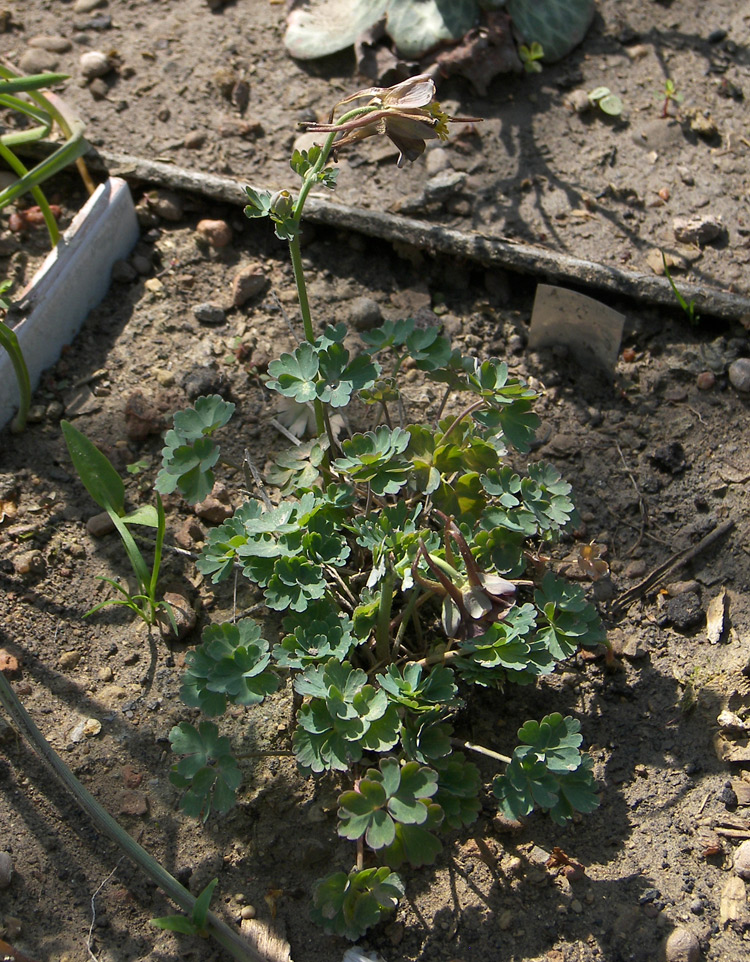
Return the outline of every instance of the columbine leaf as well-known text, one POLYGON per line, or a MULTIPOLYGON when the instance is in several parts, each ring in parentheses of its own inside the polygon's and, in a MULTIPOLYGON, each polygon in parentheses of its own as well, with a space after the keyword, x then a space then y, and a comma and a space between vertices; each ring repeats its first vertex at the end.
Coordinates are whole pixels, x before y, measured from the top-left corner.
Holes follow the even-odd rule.
POLYGON ((217 727, 212 722, 201 722, 197 730, 188 723, 184 722, 172 729, 169 737, 174 752, 186 756, 171 769, 170 780, 176 787, 186 790, 180 806, 187 814, 207 820, 212 809, 218 812, 228 811, 235 802, 236 792, 242 781, 242 775, 235 759, 232 755, 229 739, 219 736, 217 727))
POLYGON ((343 457, 337 459, 332 463, 336 470, 349 475, 353 481, 370 484, 374 493, 380 495, 396 493, 407 483, 411 462, 402 456, 409 442, 409 434, 400 428, 392 429, 382 426, 373 431, 356 435, 342 442, 343 457))
POLYGON ((268 364, 268 371, 271 378, 267 383, 267 387, 295 400, 299 403, 311 402, 316 396, 316 388, 318 380, 319 362, 318 350, 306 340, 291 354, 285 353, 277 360, 268 364))
POLYGON ((353 871, 348 875, 342 872, 332 874, 318 881, 314 887, 312 917, 326 932, 355 941, 382 918, 385 914, 393 910, 404 893, 403 884, 399 876, 386 867, 353 871))
POLYGON ((462 753, 454 752, 449 757, 436 760, 433 764, 438 774, 438 790, 433 800, 442 807, 445 817, 443 828, 458 828, 471 825, 477 818, 481 810, 479 795, 482 785, 481 777, 477 766, 467 761, 462 753))

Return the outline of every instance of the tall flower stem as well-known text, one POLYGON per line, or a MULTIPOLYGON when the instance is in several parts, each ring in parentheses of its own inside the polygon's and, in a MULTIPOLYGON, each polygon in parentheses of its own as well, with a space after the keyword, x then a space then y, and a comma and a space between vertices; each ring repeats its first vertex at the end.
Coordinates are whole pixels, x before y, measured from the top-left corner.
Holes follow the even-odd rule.
MULTIPOLYGON (((305 203, 310 190, 318 181, 318 174, 325 168, 339 131, 334 129, 328 136, 316 161, 305 174, 300 192, 294 207, 293 219, 296 229, 291 232, 288 242, 302 319, 305 337, 308 342, 314 343, 315 338, 301 253, 299 228, 305 203)), ((317 435, 328 434, 331 451, 335 450, 335 438, 331 430, 330 421, 325 415, 322 402, 317 397, 314 401, 317 435)), ((372 111, 374 107, 360 107, 348 112, 341 117, 337 124, 344 123, 353 118, 372 111)))

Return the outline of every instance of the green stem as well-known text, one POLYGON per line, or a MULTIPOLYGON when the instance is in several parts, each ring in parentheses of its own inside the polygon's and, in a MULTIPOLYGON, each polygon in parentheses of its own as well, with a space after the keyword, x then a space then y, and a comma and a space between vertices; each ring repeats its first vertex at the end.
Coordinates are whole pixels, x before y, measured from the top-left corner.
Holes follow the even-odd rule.
MULTIPOLYGON (((37 184, 30 187, 30 191, 42 213, 49 233, 51 246, 55 248, 60 238, 59 228, 45 196, 37 184)), ((0 143, 0 155, 16 174, 21 178, 28 176, 30 172, 5 144, 0 143)))
MULTIPOLYGON (((0 704, 88 815, 100 831, 117 844, 136 865, 184 911, 191 917, 196 903, 196 898, 185 888, 148 853, 118 824, 77 779, 52 748, 28 714, 0 671, 0 704)), ((268 962, 234 931, 213 913, 208 912, 206 927, 210 935, 240 962, 268 962)))
POLYGON ((393 594, 395 579, 393 568, 389 564, 381 583, 380 596, 376 629, 376 644, 375 649, 378 660, 385 665, 389 664, 391 659, 390 632, 390 626, 393 594))
POLYGON ((19 433, 25 429, 31 398, 31 384, 27 366, 16 334, 0 319, 0 346, 4 347, 11 359, 19 386, 19 409, 11 425, 12 433, 19 433))

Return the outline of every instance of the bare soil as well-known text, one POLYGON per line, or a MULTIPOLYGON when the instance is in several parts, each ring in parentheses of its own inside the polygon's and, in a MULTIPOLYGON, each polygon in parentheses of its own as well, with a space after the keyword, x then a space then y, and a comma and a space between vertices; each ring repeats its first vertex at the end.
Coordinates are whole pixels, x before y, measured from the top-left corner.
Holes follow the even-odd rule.
MULTIPOLYGON (((600 810, 564 829, 533 816, 519 834, 508 834, 488 805, 471 833, 449 836, 436 866, 408 873, 408 893, 395 916, 361 943, 388 961, 651 962, 676 927, 695 932, 705 959, 738 962, 747 954, 750 923, 747 900, 734 924, 722 921, 720 906, 738 844, 750 834, 747 732, 721 731, 716 718, 725 707, 742 716, 750 706, 750 555, 748 398, 728 384, 728 365, 750 352, 745 326, 706 319, 692 329, 682 314, 611 302, 626 315, 624 349, 613 383, 579 367, 563 350, 539 355, 525 351, 533 282, 320 227, 306 237, 312 306, 319 323, 350 321, 359 296, 374 299, 389 319, 431 307, 462 351, 499 355, 541 391, 539 445, 531 456, 553 462, 571 482, 584 526, 555 553, 558 567, 579 543, 605 544, 612 576, 591 586, 617 655, 613 671, 602 660, 575 659, 536 688, 479 693, 456 722, 462 736, 503 752, 512 749, 518 724, 554 709, 580 717, 601 789, 600 810), (622 611, 617 601, 654 569, 729 519, 735 528, 622 611), (585 879, 571 883, 543 865, 555 845, 586 867, 585 879), (706 611, 726 589, 728 621, 717 645, 707 640, 706 611)), ((350 846, 335 837, 335 781, 303 782, 289 757, 248 759, 239 807, 203 826, 181 817, 169 778, 169 728, 192 715, 179 701, 182 659, 203 626, 254 605, 253 591, 203 583, 184 554, 168 553, 162 583, 188 593, 198 612, 198 627, 183 645, 169 645, 113 610, 83 620, 84 612, 107 594, 99 575, 127 580, 126 560, 114 535, 92 538, 85 525, 97 511, 71 469, 57 421, 65 415, 105 450, 126 477, 130 504, 148 503, 160 463, 161 433, 174 412, 200 393, 219 392, 238 405, 223 448, 239 461, 248 447, 259 466, 285 445, 268 422, 276 410, 257 373, 294 342, 283 313, 294 314, 291 270, 282 243, 238 211, 180 196, 179 219, 150 226, 110 294, 35 394, 35 421, 23 436, 1 435, 0 501, 12 504, 0 526, 0 645, 21 663, 11 682, 40 728, 87 788, 194 893, 218 876, 217 911, 239 926, 244 907, 289 941, 294 962, 341 959, 347 945, 322 934, 308 919, 310 883, 351 860, 350 846), (230 308, 232 278, 248 263, 267 275, 267 290, 240 308, 230 308), (233 229, 233 243, 219 252, 196 245, 195 225, 202 217, 224 218, 233 229), (225 308, 224 324, 201 325, 192 310, 207 301, 225 308), (76 729, 89 717, 102 723, 100 734, 80 737, 76 729)), ((735 4, 689 0, 679 4, 605 0, 582 48, 536 77, 498 77, 484 98, 457 80, 440 90, 453 111, 487 120, 445 147, 450 168, 467 176, 423 213, 443 223, 530 240, 601 262, 645 267, 647 252, 665 245, 683 257, 690 273, 717 286, 748 292, 746 107, 723 83, 747 87, 749 14, 735 4), (605 83, 625 99, 629 122, 575 115, 562 105, 566 90, 605 83), (703 249, 674 242, 672 218, 706 212, 722 216, 726 231, 703 249), (678 117, 662 119, 655 94, 669 75, 685 95, 678 117), (690 129, 690 106, 714 118, 718 131, 707 140, 690 129)), ((284 13, 280 4, 236 2, 211 13, 201 0, 113 3, 83 15, 70 4, 29 0, 11 7, 17 27, 0 37, 0 49, 16 61, 34 36, 55 34, 75 43, 56 65, 74 75, 64 95, 86 117, 91 140, 102 146, 279 187, 289 184, 286 161, 299 116, 324 114, 334 101, 359 86, 349 54, 307 67, 287 59, 280 44, 284 13), (77 84, 79 54, 87 49, 116 50, 120 64, 102 101, 77 84), (215 77, 220 69, 249 80, 251 98, 243 115, 223 96, 215 77), (183 146, 191 129, 206 133, 202 148, 183 146), (87 26, 99 13, 111 16, 110 30, 87 26)), ((0 898, 4 938, 32 957, 69 962, 224 957, 210 944, 158 932, 147 921, 173 909, 83 817, 11 728, 0 728, 0 849, 11 853, 15 874, 0 898)), ((403 210, 422 193, 433 159, 396 172, 391 149, 375 140, 343 161, 338 194, 344 202, 403 210)), ((254 713, 233 712, 222 725, 241 750, 289 749, 290 692, 254 713)), ((190 508, 176 498, 168 504, 169 542, 196 551, 202 537, 190 508)), ((9 268, 21 281, 42 242, 3 234, 9 268)), ((409 390, 412 416, 429 415, 439 399, 415 379, 409 390)), ((81 190, 67 177, 53 186, 71 214, 81 190)), ((244 498, 239 474, 226 482, 234 507, 244 498)), ((494 769, 480 760, 488 784, 494 769)))

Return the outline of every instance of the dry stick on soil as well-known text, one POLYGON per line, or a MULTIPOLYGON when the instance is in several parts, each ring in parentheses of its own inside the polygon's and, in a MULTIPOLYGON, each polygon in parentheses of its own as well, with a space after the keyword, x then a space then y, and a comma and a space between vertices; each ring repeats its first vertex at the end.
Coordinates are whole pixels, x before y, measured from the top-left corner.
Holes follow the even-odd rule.
MULTIPOLYGON (((463 257, 486 266, 497 266, 523 273, 544 277, 551 282, 573 283, 626 296, 643 303, 674 308, 674 294, 666 278, 624 270, 612 265, 602 265, 540 247, 448 228, 415 219, 378 211, 352 207, 312 196, 306 202, 305 217, 309 222, 347 229, 384 240, 404 242, 431 253, 444 253, 454 257, 463 257)), ((117 175, 133 182, 148 183, 174 190, 181 190, 235 205, 245 206, 247 199, 244 185, 232 179, 190 170, 130 155, 91 150, 86 156, 91 169, 117 175)), ((693 301, 701 314, 737 320, 750 312, 750 298, 717 289, 702 283, 685 283, 680 287, 684 297, 693 301)))
POLYGON ((639 547, 643 539, 648 521, 648 514, 646 505, 633 473, 628 466, 619 443, 615 442, 615 445, 626 472, 632 484, 638 499, 641 522, 638 538, 625 554, 626 557, 631 556, 635 550, 639 547))
MULTIPOLYGON (((87 814, 101 832, 121 848, 132 861, 187 914, 191 916, 197 899, 185 888, 130 836, 106 811, 76 778, 50 745, 18 699, 2 672, 0 672, 0 704, 87 814)), ((240 962, 274 962, 269 957, 261 955, 244 939, 213 913, 207 914, 206 927, 210 935, 240 962)))
POLYGON ((655 569, 637 585, 620 595, 613 605, 612 613, 615 618, 621 616, 629 606, 665 577, 680 568, 699 555, 711 545, 734 527, 734 520, 728 520, 712 530, 697 544, 676 554, 655 569))

